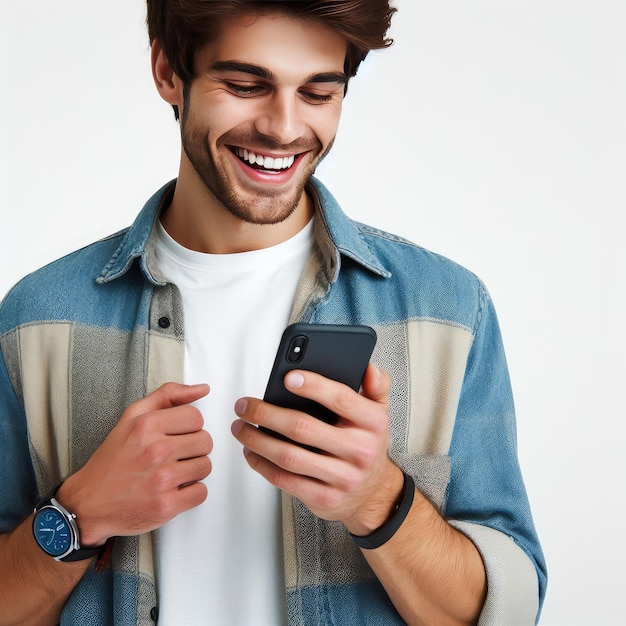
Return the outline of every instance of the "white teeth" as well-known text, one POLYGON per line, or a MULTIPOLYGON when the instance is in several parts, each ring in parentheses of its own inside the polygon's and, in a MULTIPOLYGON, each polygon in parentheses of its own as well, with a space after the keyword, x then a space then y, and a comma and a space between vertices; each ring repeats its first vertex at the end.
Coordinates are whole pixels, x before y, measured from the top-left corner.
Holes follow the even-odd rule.
POLYGON ((292 166, 295 160, 295 155, 282 158, 274 158, 257 154, 244 148, 236 147, 235 152, 238 156, 252 165, 259 165, 265 169, 277 171, 278 170, 287 169, 292 166))

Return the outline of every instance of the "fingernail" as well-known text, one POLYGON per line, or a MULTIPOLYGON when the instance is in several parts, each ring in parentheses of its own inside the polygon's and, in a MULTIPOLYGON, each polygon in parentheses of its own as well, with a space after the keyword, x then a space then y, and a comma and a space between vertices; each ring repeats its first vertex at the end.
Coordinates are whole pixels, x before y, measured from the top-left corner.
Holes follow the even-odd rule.
POLYGON ((236 401, 234 408, 236 414, 240 416, 244 415, 247 408, 248 403, 246 399, 245 398, 241 398, 236 401))
POLYGON ((303 375, 297 372, 291 371, 286 375, 284 380, 286 386, 292 388, 297 389, 302 387, 304 383, 304 379, 303 375))
POLYGON ((235 420, 231 425, 231 433, 236 436, 240 433, 243 427, 244 423, 240 420, 235 420))

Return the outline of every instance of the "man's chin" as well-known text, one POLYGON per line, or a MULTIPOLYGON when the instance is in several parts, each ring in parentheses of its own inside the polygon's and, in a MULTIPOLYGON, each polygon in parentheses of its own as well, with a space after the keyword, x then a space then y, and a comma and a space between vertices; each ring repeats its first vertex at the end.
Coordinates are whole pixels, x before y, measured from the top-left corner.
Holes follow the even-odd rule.
POLYGON ((288 199, 282 197, 278 194, 272 197, 266 196, 254 196, 245 198, 239 197, 231 197, 227 199, 222 203, 225 209, 239 219, 250 224, 261 225, 270 225, 282 223, 292 215, 297 209, 300 203, 302 192, 297 197, 288 199))
POLYGON ((251 183, 246 180, 246 184, 231 186, 222 195, 221 202, 225 209, 243 221, 253 224, 277 224, 285 221, 296 211, 302 199, 305 187, 312 174, 308 173, 304 176, 299 176, 298 180, 292 179, 284 185, 275 185, 271 183, 251 183))

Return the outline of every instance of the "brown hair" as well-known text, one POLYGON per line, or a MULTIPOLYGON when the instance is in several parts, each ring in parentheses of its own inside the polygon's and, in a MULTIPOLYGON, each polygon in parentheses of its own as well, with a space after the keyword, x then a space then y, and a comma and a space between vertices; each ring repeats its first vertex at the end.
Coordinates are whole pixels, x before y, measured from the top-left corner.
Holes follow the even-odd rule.
MULTIPOLYGON (((397 10, 390 5, 390 0, 147 0, 147 20, 150 43, 158 39, 172 68, 187 87, 194 77, 194 58, 196 52, 217 37, 222 20, 243 15, 280 12, 296 17, 316 20, 346 39, 348 44, 344 70, 348 78, 356 75, 359 66, 370 50, 388 47, 393 43, 387 35, 392 15, 397 10)), ((174 106, 176 117, 178 112, 174 106)))

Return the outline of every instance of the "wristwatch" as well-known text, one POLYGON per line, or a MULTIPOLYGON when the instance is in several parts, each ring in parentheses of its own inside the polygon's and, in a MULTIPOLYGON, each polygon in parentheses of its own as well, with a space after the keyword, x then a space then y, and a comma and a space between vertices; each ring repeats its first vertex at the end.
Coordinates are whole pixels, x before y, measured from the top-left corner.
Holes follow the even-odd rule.
POLYGON ((66 510, 54 497, 60 485, 58 485, 39 502, 35 508, 33 522, 33 532, 35 540, 41 549, 56 560, 65 562, 82 560, 90 558, 98 553, 102 547, 84 548, 80 546, 78 527, 76 523, 76 515, 66 510))

